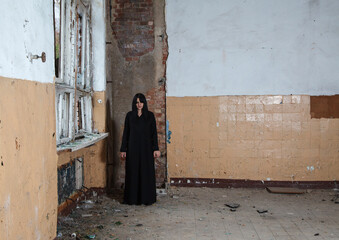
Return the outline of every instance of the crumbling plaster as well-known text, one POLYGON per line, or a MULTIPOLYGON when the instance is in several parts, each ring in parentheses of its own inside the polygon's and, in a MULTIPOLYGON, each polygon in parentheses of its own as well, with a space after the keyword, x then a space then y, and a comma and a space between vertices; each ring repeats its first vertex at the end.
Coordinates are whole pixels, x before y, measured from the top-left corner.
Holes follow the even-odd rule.
POLYGON ((0 227, 1 239, 53 239, 56 233, 57 211, 57 163, 55 129, 55 89, 53 84, 41 83, 0 77, 0 180, 1 184, 0 191, 0 227))

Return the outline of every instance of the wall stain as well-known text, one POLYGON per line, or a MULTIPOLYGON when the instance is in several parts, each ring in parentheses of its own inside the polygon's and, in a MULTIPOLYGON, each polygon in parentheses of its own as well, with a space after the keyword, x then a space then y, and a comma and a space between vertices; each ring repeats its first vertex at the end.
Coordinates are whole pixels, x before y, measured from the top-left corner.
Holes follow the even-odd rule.
POLYGON ((172 142, 170 141, 172 132, 169 130, 169 122, 167 119, 166 124, 166 142, 170 144, 172 142))
POLYGON ((21 146, 20 143, 19 139, 17 137, 15 140, 16 149, 19 151, 21 146))

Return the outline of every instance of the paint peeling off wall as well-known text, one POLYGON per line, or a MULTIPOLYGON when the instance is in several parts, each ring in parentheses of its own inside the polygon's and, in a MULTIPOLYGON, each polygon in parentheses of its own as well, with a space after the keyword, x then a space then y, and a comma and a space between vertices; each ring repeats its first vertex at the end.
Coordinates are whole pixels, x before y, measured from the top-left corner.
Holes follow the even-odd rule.
POLYGON ((55 89, 53 84, 45 84, 29 81, 4 78, 0 77, 0 163, 0 239, 53 239, 56 233, 57 213, 57 162, 55 132, 55 89))
POLYGON ((280 96, 232 96, 210 97, 189 97, 181 98, 167 97, 167 117, 171 131, 171 143, 167 144, 168 150, 168 156, 169 178, 247 179, 252 180, 275 181, 333 181, 339 179, 339 119, 311 119, 310 110, 310 96, 300 95, 280 96))

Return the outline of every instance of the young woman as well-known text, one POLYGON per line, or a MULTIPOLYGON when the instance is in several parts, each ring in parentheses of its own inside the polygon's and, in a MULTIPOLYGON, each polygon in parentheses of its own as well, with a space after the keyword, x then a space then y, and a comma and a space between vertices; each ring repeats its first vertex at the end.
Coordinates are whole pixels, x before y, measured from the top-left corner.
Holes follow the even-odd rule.
POLYGON ((122 141, 120 152, 122 159, 126 158, 125 167, 126 172, 125 176, 125 180, 124 203, 128 204, 139 205, 141 204, 150 205, 156 202, 156 188, 155 175, 154 158, 160 157, 160 152, 158 147, 158 143, 156 125, 154 114, 148 110, 146 98, 143 94, 139 93, 134 96, 132 104, 132 111, 128 112, 126 116, 122 141))

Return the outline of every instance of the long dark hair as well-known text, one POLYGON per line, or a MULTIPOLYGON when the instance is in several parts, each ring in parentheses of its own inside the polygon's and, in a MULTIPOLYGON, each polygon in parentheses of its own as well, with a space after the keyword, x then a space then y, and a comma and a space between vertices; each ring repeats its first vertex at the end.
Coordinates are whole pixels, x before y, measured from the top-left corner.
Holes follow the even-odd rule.
POLYGON ((137 108, 136 106, 138 97, 140 101, 140 102, 144 104, 143 106, 142 113, 143 115, 144 113, 146 117, 148 114, 148 109, 146 97, 141 93, 137 93, 134 97, 132 103, 132 111, 137 113, 137 108))

